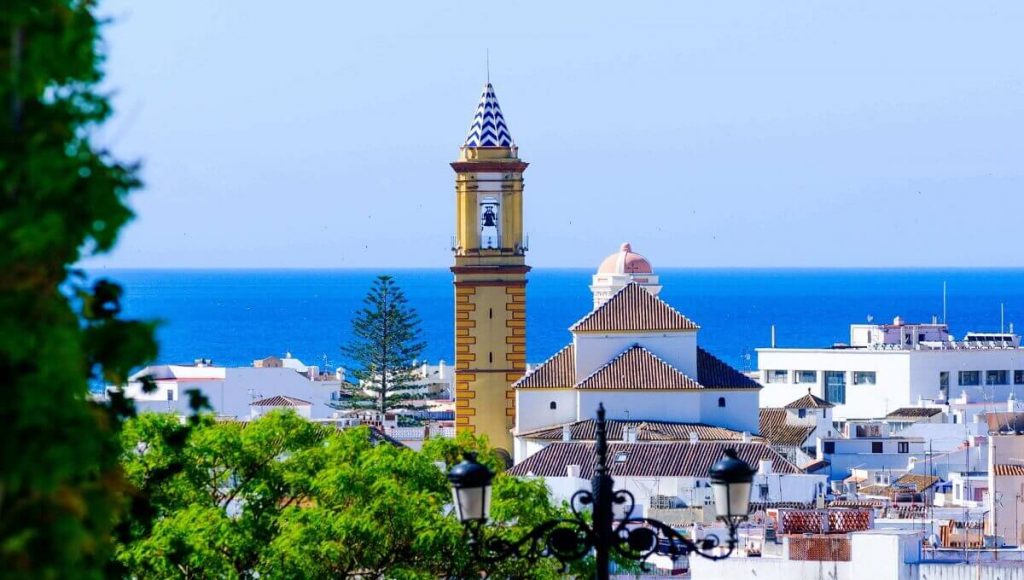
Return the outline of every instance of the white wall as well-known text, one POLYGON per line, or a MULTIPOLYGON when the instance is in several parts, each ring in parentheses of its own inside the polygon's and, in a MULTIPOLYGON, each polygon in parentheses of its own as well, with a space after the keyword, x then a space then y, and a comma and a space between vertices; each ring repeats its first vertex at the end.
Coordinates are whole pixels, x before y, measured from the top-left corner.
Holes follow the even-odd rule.
POLYGON ((516 432, 520 433, 558 424, 576 421, 576 395, 574 389, 516 389, 515 393, 516 399, 516 432), (554 410, 550 408, 552 401, 557 406, 554 410))
POLYGON ((595 419, 598 405, 603 402, 607 418, 620 420, 637 419, 656 421, 691 422, 701 422, 701 390, 687 391, 667 391, 577 390, 577 420, 595 419))
POLYGON ((754 390, 703 390, 700 394, 700 421, 709 424, 750 433, 758 433, 760 428, 758 409, 758 393, 754 390), (724 398, 726 404, 725 408, 717 406, 720 398, 724 398))
POLYGON ((1006 542, 1013 545, 1019 545, 1024 539, 1024 476, 995 475, 993 466, 997 464, 1024 465, 1024 436, 1016 435, 994 435, 989 437, 988 467, 990 510, 989 522, 996 535, 1003 537, 1006 542))
POLYGON ((697 331, 683 331, 668 333, 639 333, 617 334, 574 333, 574 342, 576 350, 576 378, 581 381, 634 344, 639 344, 693 379, 697 379, 696 351, 697 343, 697 331))
POLYGON ((917 406, 919 399, 939 399, 939 373, 944 370, 950 374, 949 397, 954 398, 966 391, 970 400, 1005 402, 1011 391, 1024 397, 1024 385, 1013 385, 1013 371, 1024 369, 1024 349, 932 350, 899 350, 895 351, 851 349, 758 349, 758 365, 765 387, 761 392, 761 407, 783 406, 806 393, 809 386, 815 395, 824 398, 824 370, 847 372, 846 405, 838 405, 834 410, 835 419, 862 418, 880 418, 899 407, 917 406), (763 370, 818 370, 818 382, 814 384, 766 383, 763 379, 763 370), (959 370, 979 370, 984 384, 986 370, 1007 370, 1009 385, 962 386, 957 383, 959 370), (875 371, 876 385, 853 385, 852 371, 875 371))

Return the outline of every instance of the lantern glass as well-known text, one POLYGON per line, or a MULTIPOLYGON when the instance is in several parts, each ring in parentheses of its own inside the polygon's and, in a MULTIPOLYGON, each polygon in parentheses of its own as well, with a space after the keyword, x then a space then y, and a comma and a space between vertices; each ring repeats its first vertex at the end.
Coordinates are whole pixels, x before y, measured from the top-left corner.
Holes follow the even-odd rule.
POLYGON ((489 516, 491 497, 491 484, 482 487, 454 488, 453 493, 454 504, 459 520, 464 523, 474 521, 486 521, 489 516))
POLYGON ((715 502, 716 512, 719 518, 732 522, 739 521, 747 517, 749 508, 751 483, 747 482, 726 483, 722 482, 712 482, 713 493, 715 502))

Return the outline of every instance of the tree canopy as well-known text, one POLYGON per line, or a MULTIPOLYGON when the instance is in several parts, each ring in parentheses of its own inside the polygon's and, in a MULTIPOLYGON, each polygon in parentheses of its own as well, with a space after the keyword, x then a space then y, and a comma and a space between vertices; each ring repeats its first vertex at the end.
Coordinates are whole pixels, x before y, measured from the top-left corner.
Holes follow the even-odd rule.
POLYGON ((119 319, 121 288, 105 280, 90 281, 72 268, 81 258, 110 250, 131 213, 124 199, 139 183, 134 165, 119 161, 92 141, 91 134, 111 114, 108 99, 95 88, 102 77, 100 27, 91 0, 6 0, 0 13, 0 316, 0 369, 4 398, 0 411, 0 571, 32 577, 102 577, 111 553, 111 538, 128 490, 118 464, 118 424, 129 408, 119 400, 104 407, 90 402, 90 382, 123 382, 132 368, 153 359, 157 351, 150 324, 119 319))
MULTIPOLYGON (((497 577, 561 578, 556 562, 533 565, 517 559, 487 568, 474 561, 461 525, 450 511, 451 493, 446 477, 447 469, 468 450, 477 450, 483 461, 498 470, 502 462, 481 440, 465 434, 456 439, 433 439, 419 452, 387 443, 374 443, 366 426, 342 431, 309 422, 290 412, 275 412, 251 422, 216 422, 206 416, 189 432, 172 416, 146 413, 128 422, 123 437, 125 471, 130 482, 149 498, 153 511, 147 526, 138 520, 116 554, 123 575, 141 577, 309 578, 314 577, 416 578, 461 578, 477 576, 482 571, 497 577), (185 446, 167 445, 186 432, 185 446)), ((565 509, 550 505, 543 482, 522 480, 499 474, 494 483, 493 515, 500 524, 490 531, 513 539, 527 528, 549 518, 565 516, 565 509)))
POLYGON ((356 314, 352 321, 353 341, 343 347, 343 353, 357 365, 352 374, 359 384, 352 390, 348 404, 354 407, 373 408, 382 413, 392 409, 406 407, 415 394, 414 380, 417 361, 426 346, 422 341, 418 314, 409 305, 404 293, 391 276, 378 276, 364 299, 364 306, 356 314))

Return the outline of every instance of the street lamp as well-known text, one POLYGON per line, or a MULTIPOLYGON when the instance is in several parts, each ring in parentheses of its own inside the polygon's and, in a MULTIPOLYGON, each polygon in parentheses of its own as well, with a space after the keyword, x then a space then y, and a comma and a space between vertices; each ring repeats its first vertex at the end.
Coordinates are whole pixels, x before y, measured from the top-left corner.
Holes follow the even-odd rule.
POLYGON ((737 546, 737 527, 749 514, 750 490, 755 470, 738 457, 735 449, 729 447, 721 459, 710 469, 709 474, 718 519, 727 524, 729 535, 724 553, 718 536, 710 536, 698 542, 685 537, 668 525, 655 519, 629 517, 635 505, 634 496, 627 490, 613 490, 613 480, 608 471, 605 411, 602 403, 597 410, 596 439, 597 462, 590 490, 579 490, 569 499, 573 517, 545 522, 537 526, 516 542, 484 537, 484 525, 488 518, 493 474, 470 453, 449 473, 456 513, 470 533, 470 541, 477 559, 491 564, 514 556, 536 561, 539 557, 554 557, 564 565, 594 552, 597 567, 596 578, 606 580, 609 575, 610 554, 614 552, 625 558, 643 561, 659 549, 673 559, 694 554, 712 560, 728 558, 737 546), (617 522, 612 515, 616 505, 627 516, 617 522), (592 512, 591 522, 583 517, 582 510, 590 505, 592 512))

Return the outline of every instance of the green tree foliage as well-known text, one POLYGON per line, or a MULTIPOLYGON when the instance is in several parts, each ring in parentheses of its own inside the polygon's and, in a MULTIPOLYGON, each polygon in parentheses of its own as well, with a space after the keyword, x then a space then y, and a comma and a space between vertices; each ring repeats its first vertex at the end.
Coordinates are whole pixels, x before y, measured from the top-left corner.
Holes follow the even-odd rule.
POLYGON ((101 577, 112 547, 111 536, 127 489, 117 461, 119 453, 117 433, 122 416, 130 411, 121 399, 105 407, 89 402, 89 382, 122 382, 133 368, 155 357, 151 324, 119 319, 121 288, 107 281, 88 282, 71 268, 83 257, 108 251, 131 214, 124 197, 139 184, 134 166, 122 163, 90 141, 90 133, 111 114, 107 98, 95 89, 101 78, 100 24, 94 15, 94 2, 87 0, 5 0, 0 11, 0 363, 4 400, 0 412, 0 569, 9 574, 38 577, 101 577))
MULTIPOLYGON (((472 558, 463 528, 450 511, 451 493, 446 477, 447 467, 471 449, 495 469, 502 463, 483 441, 464 434, 456 440, 434 439, 420 453, 386 443, 374 443, 367 428, 338 431, 311 423, 290 412, 270 414, 250 423, 199 421, 190 432, 173 417, 148 413, 130 421, 123 433, 125 471, 132 484, 150 497, 154 515, 148 525, 133 523, 133 534, 119 546, 117 554, 123 576, 141 577, 300 578, 465 578, 487 573, 494 577, 559 578, 562 574, 556 562, 545 561, 538 565, 515 559, 495 566, 482 566, 472 558), (187 433, 184 446, 168 445, 181 433, 187 433)), ((514 540, 539 521, 566 515, 564 509, 551 506, 543 483, 499 475, 495 481, 493 514, 500 524, 488 531, 514 540)))
POLYGON ((414 397, 411 384, 415 378, 416 362, 426 345, 420 339, 419 318, 414 309, 410 307, 404 294, 392 277, 382 275, 377 278, 364 300, 364 307, 357 313, 352 322, 354 341, 342 348, 343 353, 357 365, 352 374, 361 385, 353 390, 348 404, 355 407, 371 407, 383 413, 391 409, 407 407, 408 401, 414 397), (364 394, 363 389, 372 391, 373 395, 364 394))

